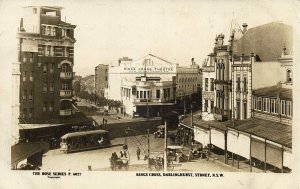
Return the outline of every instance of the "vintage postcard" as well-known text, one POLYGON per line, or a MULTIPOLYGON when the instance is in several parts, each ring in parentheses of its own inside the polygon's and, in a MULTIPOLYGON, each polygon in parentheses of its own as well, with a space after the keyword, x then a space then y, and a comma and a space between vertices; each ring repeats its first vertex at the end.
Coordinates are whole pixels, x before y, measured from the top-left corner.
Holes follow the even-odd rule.
POLYGON ((3 152, 1 159, 5 171, 0 188, 59 188, 68 187, 116 188, 148 187, 146 186, 185 188, 207 187, 216 188, 299 188, 298 177, 298 160, 299 139, 297 111, 298 72, 299 22, 299 1, 208 1, 204 0, 174 1, 97 0, 85 1, 0 1, 0 34, 2 65, 1 103, 5 106, 1 111, 3 123, 1 127, 3 152))

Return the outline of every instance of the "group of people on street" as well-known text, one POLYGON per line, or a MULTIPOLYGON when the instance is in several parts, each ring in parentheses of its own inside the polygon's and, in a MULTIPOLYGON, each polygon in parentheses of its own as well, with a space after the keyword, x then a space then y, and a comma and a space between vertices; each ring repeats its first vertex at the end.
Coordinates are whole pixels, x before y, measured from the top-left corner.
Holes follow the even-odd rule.
MULTIPOLYGON (((113 160, 116 160, 121 158, 125 158, 129 157, 127 155, 127 150, 123 150, 123 152, 122 149, 120 152, 120 156, 118 156, 116 152, 113 152, 111 156, 112 161, 113 160)), ((139 161, 140 159, 141 151, 139 147, 138 146, 136 150, 137 158, 139 161)))
POLYGON ((120 151, 120 157, 118 156, 116 152, 113 152, 111 156, 111 160, 116 160, 122 158, 127 158, 127 152, 125 151, 120 151))

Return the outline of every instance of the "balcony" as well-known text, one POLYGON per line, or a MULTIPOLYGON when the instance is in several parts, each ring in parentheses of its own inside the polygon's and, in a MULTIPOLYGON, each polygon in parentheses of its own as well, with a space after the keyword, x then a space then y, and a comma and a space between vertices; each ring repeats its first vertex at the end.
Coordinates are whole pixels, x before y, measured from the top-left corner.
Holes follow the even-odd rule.
POLYGON ((63 79, 72 79, 73 77, 73 72, 60 72, 60 78, 63 79))
POLYGON ((67 98, 72 97, 72 90, 60 90, 60 97, 62 97, 67 98))
POLYGON ((63 109, 65 110, 60 110, 60 114, 59 112, 60 116, 68 116, 72 115, 72 109, 63 109))

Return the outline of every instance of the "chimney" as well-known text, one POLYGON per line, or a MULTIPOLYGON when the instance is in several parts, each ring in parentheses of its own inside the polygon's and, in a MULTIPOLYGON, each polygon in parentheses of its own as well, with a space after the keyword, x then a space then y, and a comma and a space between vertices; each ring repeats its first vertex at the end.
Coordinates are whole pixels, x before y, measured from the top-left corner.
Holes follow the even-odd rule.
POLYGON ((193 66, 195 64, 194 60, 194 56, 191 60, 193 66))
POLYGON ((247 25, 248 27, 247 23, 243 23, 242 27, 243 25, 243 32, 244 34, 247 30, 247 25))

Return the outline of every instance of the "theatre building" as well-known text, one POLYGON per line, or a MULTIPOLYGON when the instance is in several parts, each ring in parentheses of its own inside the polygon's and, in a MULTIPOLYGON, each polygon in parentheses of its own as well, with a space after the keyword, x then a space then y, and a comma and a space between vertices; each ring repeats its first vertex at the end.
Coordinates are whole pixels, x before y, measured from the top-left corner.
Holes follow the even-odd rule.
POLYGON ((119 100, 123 103, 122 113, 132 116, 147 117, 154 117, 161 116, 163 112, 167 112, 173 109, 176 102, 175 100, 178 95, 187 99, 197 92, 201 82, 199 78, 200 76, 199 67, 193 62, 190 67, 181 67, 177 64, 171 62, 151 54, 148 55, 139 59, 131 61, 119 62, 119 66, 110 66, 109 73, 108 98, 118 100, 119 100), (180 90, 177 94, 178 87, 180 90))

